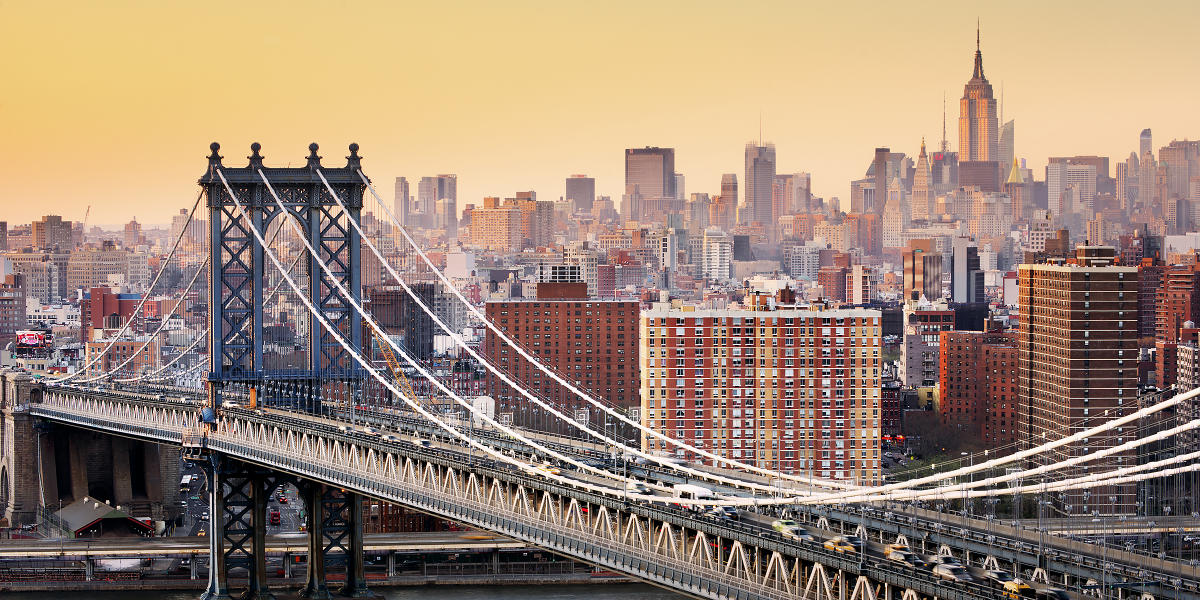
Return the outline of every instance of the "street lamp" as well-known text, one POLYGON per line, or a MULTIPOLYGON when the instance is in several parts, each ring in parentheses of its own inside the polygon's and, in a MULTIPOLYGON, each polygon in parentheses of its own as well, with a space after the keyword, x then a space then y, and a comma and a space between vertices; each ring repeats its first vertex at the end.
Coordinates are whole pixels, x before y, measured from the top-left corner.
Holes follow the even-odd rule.
MULTIPOLYGON (((967 520, 970 516, 971 511, 968 502, 968 494, 967 487, 964 487, 963 492, 963 504, 964 526, 965 528, 967 520)), ((973 469, 973 454, 969 454, 966 452, 962 452, 959 454, 963 457, 969 457, 970 468, 971 466, 973 469)), ((973 484, 973 471, 969 475, 969 483, 973 484)))

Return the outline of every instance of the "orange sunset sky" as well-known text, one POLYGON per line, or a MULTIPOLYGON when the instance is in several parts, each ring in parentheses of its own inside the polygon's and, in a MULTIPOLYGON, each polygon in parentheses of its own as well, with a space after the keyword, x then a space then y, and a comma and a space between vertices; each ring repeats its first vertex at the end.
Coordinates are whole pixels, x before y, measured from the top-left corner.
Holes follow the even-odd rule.
POLYGON ((533 189, 545 200, 560 197, 566 175, 583 172, 597 177, 597 192, 619 198, 623 184, 623 148, 648 145, 672 146, 688 192, 717 192, 722 172, 743 173, 743 145, 758 136, 760 114, 764 139, 777 144, 779 172, 810 171, 818 196, 849 198, 849 180, 862 176, 877 145, 915 154, 924 135, 932 148, 941 137, 943 93, 948 98, 950 145, 956 146, 957 100, 971 72, 976 18, 981 19, 985 73, 1004 98, 1004 118, 1016 118, 1016 152, 1041 176, 1047 155, 1102 154, 1119 161, 1136 148, 1138 131, 1151 126, 1156 149, 1174 138, 1200 137, 1200 53, 1194 36, 1200 8, 1197 2, 623 2, 2 2, 0 6, 0 79, 0 219, 19 224, 51 212, 77 221, 91 203, 93 224, 167 222, 171 213, 193 201, 210 141, 220 141, 228 164, 242 164, 251 142, 260 141, 269 165, 301 161, 310 140, 320 142, 327 164, 340 164, 350 141, 361 143, 365 168, 390 200, 393 177, 457 173, 460 208, 483 197, 533 189))

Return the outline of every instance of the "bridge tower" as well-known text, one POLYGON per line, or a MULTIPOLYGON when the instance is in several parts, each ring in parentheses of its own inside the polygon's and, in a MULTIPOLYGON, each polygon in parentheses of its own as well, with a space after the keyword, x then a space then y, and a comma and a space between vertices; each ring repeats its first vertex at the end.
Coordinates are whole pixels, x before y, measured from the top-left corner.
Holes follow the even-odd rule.
MULTIPOLYGON (((252 231, 257 230, 271 246, 273 231, 293 231, 285 219, 297 218, 306 237, 336 279, 357 302, 361 302, 360 236, 350 220, 359 221, 365 190, 357 144, 351 144, 345 167, 324 168, 314 142, 302 167, 273 168, 264 166, 260 143, 253 143, 246 167, 225 167, 216 142, 211 144, 207 171, 198 181, 205 191, 209 213, 211 264, 208 395, 211 408, 221 410, 234 392, 255 392, 249 397, 259 405, 323 415, 329 413, 320 398, 334 389, 360 390, 366 373, 320 321, 310 318, 301 365, 275 369, 264 364, 265 303, 270 289, 283 288, 285 296, 293 293, 252 231), (230 188, 245 212, 230 198, 230 188), (272 189, 285 207, 280 210, 272 189), (346 209, 331 196, 330 187, 346 209), (286 388, 286 398, 274 397, 286 388)), ((190 457, 203 467, 209 482, 211 538, 209 586, 203 597, 207 600, 227 599, 229 569, 246 568, 248 584, 245 598, 270 598, 265 572, 266 505, 285 477, 206 450, 190 457)), ((310 481, 296 480, 305 497, 310 548, 308 581, 303 592, 308 599, 330 597, 324 578, 326 563, 344 563, 347 572, 341 594, 358 597, 368 596, 362 561, 362 496, 310 481)), ((309 300, 355 351, 362 348, 361 317, 314 258, 297 242, 302 258, 287 266, 309 300)))
MULTIPOLYGON (((277 218, 288 218, 278 207, 260 174, 265 175, 289 212, 300 219, 308 239, 356 301, 360 299, 360 237, 349 220, 359 221, 365 186, 359 174, 358 144, 351 144, 347 164, 340 168, 323 168, 316 143, 310 144, 304 167, 273 168, 264 166, 259 143, 253 143, 246 167, 224 167, 219 144, 213 142, 207 170, 198 182, 205 189, 209 214, 211 264, 209 354, 210 366, 208 377, 209 396, 214 406, 221 405, 222 393, 232 385, 255 390, 266 381, 289 382, 308 388, 309 405, 301 408, 320 413, 320 389, 331 382, 358 381, 365 374, 317 320, 310 320, 304 368, 264 369, 264 303, 269 281, 279 277, 251 232, 252 226, 265 233, 277 218), (249 215, 241 214, 216 170, 220 169, 249 215), (317 173, 319 168, 346 206, 344 213, 317 173)), ((356 349, 362 346, 360 318, 349 301, 342 297, 313 257, 308 257, 294 274, 307 283, 307 297, 356 349)))

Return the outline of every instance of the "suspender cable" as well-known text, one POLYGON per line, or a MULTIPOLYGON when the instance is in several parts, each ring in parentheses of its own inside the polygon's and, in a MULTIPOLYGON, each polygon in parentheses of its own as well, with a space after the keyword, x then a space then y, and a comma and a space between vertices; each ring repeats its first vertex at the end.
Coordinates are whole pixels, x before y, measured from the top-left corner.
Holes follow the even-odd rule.
POLYGON ((166 258, 162 261, 156 274, 146 292, 134 310, 133 316, 127 320, 109 343, 96 357, 89 361, 76 372, 50 380, 56 382, 66 382, 82 374, 109 352, 122 335, 126 333, 133 322, 135 316, 141 312, 152 291, 175 255, 181 241, 188 231, 193 218, 203 196, 203 189, 198 196, 179 235, 175 240, 166 258))
MULTIPOLYGON (((404 397, 397 388, 374 368, 321 313, 287 273, 273 251, 265 245, 265 241, 220 169, 215 169, 243 220, 247 220, 247 228, 259 243, 263 245, 264 254, 275 266, 311 314, 345 351, 369 373, 394 394, 402 399, 420 414, 466 444, 502 462, 511 464, 529 475, 547 477, 557 482, 582 488, 598 493, 614 496, 619 494, 618 490, 539 471, 532 466, 508 457, 496 450, 479 442, 442 420, 411 399, 404 397)), ((633 494, 627 494, 631 498, 648 500, 661 498, 656 496, 633 494)))
MULTIPOLYGON (((1200 428, 1200 418, 1181 425, 1144 437, 1084 455, 1017 473, 987 478, 982 480, 949 486, 960 492, 968 489, 1009 482, 1022 478, 1031 477, 1071 467, 1080 464, 1101 459, 1108 456, 1125 452, 1183 433, 1200 428)), ((881 488, 877 491, 848 497, 856 501, 899 500, 922 499, 941 493, 944 488, 930 489, 909 489, 892 493, 881 488)), ((816 502, 828 502, 832 496, 840 496, 840 494, 826 494, 817 496, 809 500, 816 502)), ((1120 470, 1111 470, 1096 476, 1110 476, 1120 470)), ((843 496, 835 501, 848 501, 843 496)), ((1182 456, 1194 457, 1197 453, 1182 456)))
MULTIPOLYGON (((297 231, 297 235, 330 282, 353 308, 363 317, 374 332, 423 376, 434 384, 451 399, 488 423, 521 442, 554 458, 603 477, 618 479, 624 484, 631 480, 614 473, 588 465, 572 457, 560 453, 522 435, 511 428, 500 423, 458 395, 446 386, 385 334, 373 317, 361 306, 332 272, 308 239, 300 234, 297 218, 288 212, 263 171, 259 169, 259 174, 272 197, 280 209, 292 217, 288 221, 297 231)), ((338 200, 346 219, 357 226, 349 211, 338 200)), ((414 396, 409 404, 420 404, 414 396)), ((408 394, 400 393, 401 398, 408 398, 408 394)))
MULTIPOLYGON (((463 349, 499 378, 531 401, 583 432, 632 454, 690 475, 746 488, 748 482, 726 478, 673 463, 663 458, 626 445, 562 413, 515 382, 502 370, 496 367, 462 340, 461 336, 447 327, 425 303, 406 283, 368 238, 368 245, 391 275, 395 278, 427 315, 463 349)), ((361 169, 359 174, 402 234, 448 288, 491 330, 523 357, 582 399, 648 434, 716 461, 761 474, 776 477, 781 476, 778 472, 725 458, 671 438, 631 420, 584 393, 566 380, 551 372, 493 324, 471 304, 438 270, 381 201, 361 169)), ((787 480, 819 486, 847 489, 859 489, 855 485, 796 476, 783 476, 787 480)), ((341 207, 346 208, 319 169, 322 180, 341 207)), ((779 491, 778 487, 752 484, 763 491, 779 491)))
POLYGON ((146 350, 149 345, 165 327, 178 308, 192 289, 210 261, 206 258, 197 270, 177 301, 167 315, 163 316, 157 328, 137 350, 131 354, 120 364, 106 372, 90 378, 80 379, 79 383, 88 383, 109 377, 115 372, 118 372, 131 362, 140 354, 146 350))
MULTIPOLYGON (((724 477, 716 474, 669 462, 662 458, 627 445, 605 433, 597 431, 558 410, 552 405, 546 402, 509 377, 505 372, 494 367, 474 349, 464 342, 459 335, 451 330, 406 283, 382 255, 372 241, 364 233, 359 225, 351 220, 367 245, 389 272, 409 294, 417 305, 444 331, 450 335, 461 348, 478 361, 485 365, 505 383, 518 391, 528 399, 560 419, 572 425, 582 432, 626 452, 680 471, 690 476, 709 480, 737 487, 741 487, 769 493, 779 493, 782 489, 778 486, 769 486, 743 480, 724 477)), ((318 168, 317 173, 334 199, 345 212, 346 206, 318 168)), ((799 491, 809 494, 809 490, 797 490, 786 488, 782 491, 799 491)), ((769 473, 775 472, 763 470, 769 473)))
MULTIPOLYGON (((898 483, 886 485, 872 489, 870 493, 879 494, 969 474, 986 470, 1009 463, 1016 462, 1073 443, 1078 442, 1135 421, 1144 417, 1177 405, 1185 401, 1200 397, 1200 387, 1126 415, 1040 446, 1015 453, 1002 458, 989 460, 971 467, 965 467, 944 473, 898 483)), ((827 501, 836 502, 844 498, 855 496, 855 492, 838 492, 825 495, 827 501)))

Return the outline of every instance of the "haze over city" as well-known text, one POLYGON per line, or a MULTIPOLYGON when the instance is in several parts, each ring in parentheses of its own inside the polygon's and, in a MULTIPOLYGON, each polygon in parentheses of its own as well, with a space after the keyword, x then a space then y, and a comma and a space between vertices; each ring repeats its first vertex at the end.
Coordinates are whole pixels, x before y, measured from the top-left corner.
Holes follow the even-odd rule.
POLYGON ((0 197, 11 220, 29 221, 50 210, 78 221, 89 203, 113 222, 164 223, 193 197, 194 165, 214 139, 222 142, 231 164, 245 156, 250 142, 260 141, 269 165, 296 164, 309 141, 321 142, 325 155, 340 158, 348 142, 360 142, 374 178, 447 172, 459 175, 459 204, 530 188, 547 198, 562 196, 562 177, 575 172, 596 176, 598 193, 618 197, 623 192, 622 148, 650 145, 674 147, 689 191, 717 191, 721 173, 739 171, 743 144, 759 137, 777 144, 780 172, 810 171, 816 195, 846 198, 877 145, 916 156, 922 136, 935 148, 941 136, 943 95, 948 101, 950 144, 955 147, 956 104, 974 52, 976 18, 982 22, 982 50, 1005 117, 1019 122, 1016 155, 1035 167, 1052 155, 1125 155, 1130 137, 1149 126, 1165 141, 1200 129, 1200 112, 1194 110, 1200 57, 1190 39, 1200 8, 1194 2, 1125 2, 1053 3, 1047 2, 878 3, 706 2, 341 4, 337 3, 5 3, 0 10, 0 45, 12 59, 0 66, 6 92, 0 100, 0 197))
POLYGON ((1199 2, 528 2, 0 2, 0 267, 0 595, 28 600, 231 600, 494 598, 498 600, 1200 600, 1200 98, 1199 2))

